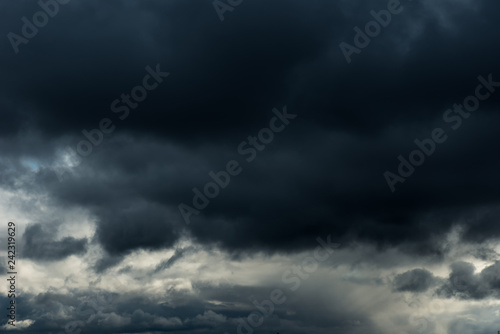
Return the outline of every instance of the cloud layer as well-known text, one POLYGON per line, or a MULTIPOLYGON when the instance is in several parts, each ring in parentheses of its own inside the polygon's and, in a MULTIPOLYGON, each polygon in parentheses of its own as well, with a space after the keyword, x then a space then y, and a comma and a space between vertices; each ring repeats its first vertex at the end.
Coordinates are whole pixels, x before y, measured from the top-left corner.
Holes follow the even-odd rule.
POLYGON ((402 11, 348 63, 339 46, 342 42, 356 45, 357 28, 363 32, 375 13, 388 8, 388 0, 243 1, 224 12, 222 22, 212 1, 176 0, 70 1, 2 3, 0 29, 28 39, 14 47, 9 38, 3 38, 0 67, 0 194, 0 208, 6 218, 19 224, 19 246, 27 274, 20 299, 23 331, 30 333, 58 331, 72 321, 84 321, 86 330, 97 333, 126 332, 156 332, 215 333, 234 332, 256 307, 249 299, 266 300, 273 289, 284 288, 281 276, 292 265, 301 265, 316 247, 316 238, 330 236, 341 248, 305 279, 307 272, 295 273, 305 284, 264 320, 259 331, 291 333, 380 333, 423 332, 411 314, 415 305, 458 302, 442 314, 442 325, 432 324, 425 310, 426 332, 489 332, 500 285, 498 264, 500 161, 496 155, 500 76, 498 35, 500 5, 491 1, 400 1, 402 11), (242 169, 211 198, 203 188, 232 160, 242 169), (25 25, 48 3, 58 11, 31 37, 27 38, 25 25), (415 150, 426 151, 415 142, 428 143, 436 128, 447 138, 414 167, 415 150), (178 207, 182 202, 196 209, 187 225, 178 207), (193 207, 198 190, 211 200, 202 210, 193 207), (466 103, 479 94, 489 94, 473 112, 466 103), (398 176, 393 191, 386 181, 385 172, 398 176), (298 116, 288 123, 276 115, 276 111, 298 116), (85 301, 92 311, 77 310, 85 301), (51 273, 56 278, 52 284, 46 281, 51 273), (102 297, 88 302, 94 292, 102 297), (107 285, 113 277, 121 282, 107 285), (466 318, 467 310, 477 317, 466 318))

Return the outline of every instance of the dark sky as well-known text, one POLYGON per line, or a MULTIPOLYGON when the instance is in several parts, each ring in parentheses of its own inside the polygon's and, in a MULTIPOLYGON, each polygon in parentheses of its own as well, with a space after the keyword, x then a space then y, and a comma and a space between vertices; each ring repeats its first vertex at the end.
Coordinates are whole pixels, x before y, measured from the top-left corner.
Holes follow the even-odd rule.
MULTIPOLYGON (((499 125, 500 85, 499 2, 491 0, 219 0, 69 0, 11 1, 0 3, 0 28, 5 37, 0 45, 0 209, 4 221, 16 222, 19 264, 17 328, 26 333, 54 333, 65 332, 122 333, 389 333, 493 333, 500 328, 500 246, 499 125), (257 305, 282 291, 287 301, 273 303, 269 315, 257 305)), ((7 252, 0 254, 3 278, 6 274, 7 252)), ((10 303, 2 291, 1 305, 10 303)))

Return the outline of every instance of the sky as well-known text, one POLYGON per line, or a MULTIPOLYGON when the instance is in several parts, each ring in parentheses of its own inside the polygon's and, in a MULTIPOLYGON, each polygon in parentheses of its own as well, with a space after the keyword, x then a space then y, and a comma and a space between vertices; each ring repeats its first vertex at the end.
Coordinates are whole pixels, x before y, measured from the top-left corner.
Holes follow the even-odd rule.
POLYGON ((0 306, 6 310, 0 325, 2 332, 59 334, 63 333, 304 334, 456 334, 485 334, 500 331, 500 184, 499 167, 500 46, 498 42, 500 3, 490 0, 181 0, 8 0, 0 2, 0 175, 0 280, 0 306), (15 223, 15 275, 8 266, 9 223, 15 223))

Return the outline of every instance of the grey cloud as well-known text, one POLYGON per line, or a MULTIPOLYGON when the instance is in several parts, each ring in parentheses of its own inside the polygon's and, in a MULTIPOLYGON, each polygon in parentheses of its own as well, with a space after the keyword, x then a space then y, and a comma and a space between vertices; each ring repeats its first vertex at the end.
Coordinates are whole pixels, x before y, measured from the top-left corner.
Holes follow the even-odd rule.
POLYGON ((77 239, 70 237, 65 237, 60 240, 55 240, 55 229, 46 227, 45 224, 37 223, 27 226, 22 239, 24 243, 23 256, 29 259, 38 260, 45 260, 52 261, 61 260, 69 256, 82 254, 87 250, 87 238, 77 239))
POLYGON ((435 281, 435 277, 430 271, 423 269, 414 269, 398 275, 394 278, 393 286, 394 290, 400 292, 414 292, 418 293, 427 291, 432 285, 435 281))
POLYGON ((500 262, 497 261, 492 265, 485 268, 479 273, 475 273, 475 268, 473 264, 466 262, 456 262, 451 265, 451 272, 447 282, 440 287, 436 292, 440 296, 445 298, 472 299, 478 300, 488 298, 500 298, 500 262))

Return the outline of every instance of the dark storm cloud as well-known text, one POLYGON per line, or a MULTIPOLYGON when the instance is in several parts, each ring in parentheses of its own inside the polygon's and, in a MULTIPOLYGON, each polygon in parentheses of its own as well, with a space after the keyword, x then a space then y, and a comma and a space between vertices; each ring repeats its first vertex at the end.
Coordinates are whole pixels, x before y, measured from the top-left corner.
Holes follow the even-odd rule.
POLYGON ((47 228, 43 223, 38 223, 27 226, 22 238, 24 243, 23 248, 23 257, 35 260, 46 260, 51 261, 60 260, 72 255, 76 255, 84 253, 87 247, 87 239, 76 239, 72 237, 65 237, 60 240, 55 240, 55 228, 47 228))
POLYGON ((97 233, 97 237, 106 250, 113 254, 125 252, 128 250, 137 248, 154 249, 162 247, 171 247, 177 239, 179 234, 178 227, 171 223, 173 214, 167 211, 164 207, 150 203, 143 203, 139 201, 130 202, 127 209, 118 211, 106 210, 101 213, 97 233))
MULTIPOLYGON (((116 120, 109 107, 112 100, 133 87, 143 78, 144 66, 159 62, 164 70, 172 70, 172 76, 135 111, 123 128, 174 137, 206 139, 238 134, 256 125, 267 109, 262 106, 286 103, 300 106, 322 125, 331 128, 351 128, 366 132, 380 130, 402 119, 413 123, 416 111, 421 115, 437 115, 448 101, 458 99, 467 89, 467 79, 495 69, 494 52, 497 48, 486 37, 491 35, 490 27, 483 24, 473 31, 466 28, 488 13, 470 13, 468 5, 459 6, 450 14, 453 23, 466 22, 450 31, 440 25, 439 18, 416 2, 387 29, 388 37, 381 36, 370 45, 355 66, 346 66, 335 43, 339 40, 353 37, 352 27, 364 24, 370 10, 380 8, 384 1, 366 2, 356 8, 357 17, 345 17, 337 4, 318 0, 313 2, 289 1, 247 3, 236 12, 231 20, 220 24, 208 3, 206 7, 195 1, 150 2, 132 2, 128 8, 118 3, 75 2, 61 8, 59 15, 17 56, 11 55, 14 66, 5 68, 11 77, 33 76, 31 81, 13 80, 6 90, 16 91, 33 104, 34 121, 50 133, 78 133, 84 128, 96 126, 96 122, 106 114, 116 120), (458 72, 454 61, 438 62, 442 59, 459 61, 456 50, 469 50, 461 43, 465 34, 466 42, 483 35, 475 41, 477 49, 491 51, 481 54, 481 65, 471 65, 458 72), (412 53, 400 54, 396 43, 411 33, 413 21, 423 26, 423 31, 406 41, 412 46, 412 53), (45 54, 28 63, 24 62, 28 55, 36 55, 42 46, 45 54), (386 110, 383 114, 368 111, 373 102, 386 110), (429 73, 418 73, 416 65, 433 68, 429 73), (91 28, 83 19, 88 16, 96 17, 91 28), (391 47, 381 56, 377 52, 387 44, 391 47), (309 88, 296 86, 306 80, 309 88), (197 24, 186 25, 195 16, 197 24), (176 125, 189 123, 190 127, 180 127, 176 125), (259 25, 252 24, 259 16, 259 25), (276 25, 277 13, 281 25, 276 25)), ((10 27, 18 26, 19 22, 9 19, 10 27)), ((32 6, 24 9, 28 13, 38 8, 32 6)))
MULTIPOLYGON (((131 2, 129 9, 118 3, 102 5, 98 2, 76 2, 68 4, 48 26, 16 56, 7 54, 16 65, 8 71, 13 76, 31 75, 32 81, 13 80, 4 90, 15 91, 22 85, 16 96, 24 98, 37 106, 31 114, 32 121, 51 134, 78 133, 84 128, 91 127, 105 115, 117 118, 110 110, 110 103, 123 92, 130 91, 142 78, 145 66, 160 63, 163 70, 172 70, 172 80, 168 80, 145 101, 122 126, 129 130, 145 131, 170 137, 201 138, 225 137, 229 133, 248 128, 264 113, 263 106, 284 102, 287 94, 285 80, 291 67, 305 59, 314 58, 320 50, 326 47, 327 37, 332 35, 321 25, 331 17, 325 14, 321 21, 312 23, 302 18, 301 4, 287 3, 287 14, 280 19, 285 28, 276 29, 274 16, 282 11, 285 2, 278 4, 248 4, 243 16, 228 26, 220 25, 210 3, 192 1, 150 2, 131 2), (268 15, 260 20, 260 28, 256 29, 249 23, 264 7, 268 15), (43 46, 45 57, 34 57, 43 46), (97 18, 90 27, 85 17, 97 18), (189 127, 182 129, 177 125, 188 123, 189 127), (197 24, 185 24, 195 18, 197 24), (32 62, 24 61, 33 55, 32 62), (51 80, 45 80, 50 74, 51 80)), ((11 26, 17 27, 18 22, 11 20, 11 26)), ((28 12, 37 8, 24 8, 28 12)))
MULTIPOLYGON (((97 128, 102 117, 110 118, 117 128, 61 183, 47 165, 33 175, 35 186, 24 183, 23 188, 47 192, 56 203, 89 209, 97 224, 96 238, 113 257, 138 248, 155 249, 172 246, 186 232, 202 243, 218 245, 231 251, 296 250, 309 247, 317 236, 332 234, 337 241, 361 240, 382 246, 403 244, 404 251, 442 255, 441 238, 455 224, 465 225, 466 237, 475 241, 500 237, 493 223, 498 215, 499 160, 492 150, 492 143, 498 142, 498 91, 481 108, 430 157, 393 195, 382 177, 384 171, 397 169, 399 154, 406 156, 415 149, 414 138, 427 138, 434 127, 447 125, 440 119, 445 110, 474 92, 479 74, 500 81, 499 45, 492 42, 500 24, 494 14, 500 6, 490 1, 452 3, 413 2, 349 65, 337 45, 342 41, 352 42, 355 26, 362 26, 371 18, 369 11, 385 8, 387 1, 337 2, 319 1, 245 1, 221 23, 210 2, 185 1, 71 2, 27 45, 22 45, 17 56, 4 44, 0 101, 4 115, 3 147, 15 146, 7 161, 0 161, 3 185, 21 187, 14 181, 22 173, 12 172, 12 162, 27 154, 49 164, 58 148, 75 145, 84 138, 81 130, 97 128), (272 108, 283 108, 301 116, 249 164, 243 164, 244 170, 189 226, 185 226, 176 205, 192 200, 192 189, 209 181, 208 172, 221 170, 229 159, 245 159, 237 153, 238 144, 268 124, 272 108), (110 108, 111 102, 142 82, 146 67, 158 64, 172 74, 122 121, 110 108), (29 130, 39 140, 36 151, 29 143, 37 141, 20 135, 29 130), (465 223, 482 208, 479 224, 465 223)), ((20 28, 20 17, 38 10, 36 5, 20 1, 0 25, 5 32, 20 28)), ((99 271, 113 264, 102 261, 99 271)))
POLYGON ((427 270, 423 269, 413 269, 413 270, 400 274, 396 276, 393 283, 393 287, 395 291, 402 292, 408 291, 409 292, 424 292, 428 290, 431 286, 435 280, 433 274, 427 270))
POLYGON ((437 290, 437 295, 447 298, 455 297, 461 299, 476 299, 493 298, 498 299, 500 296, 500 262, 497 261, 492 265, 485 268, 480 273, 475 273, 475 267, 471 263, 465 262, 458 262, 451 265, 451 271, 447 282, 437 290))

